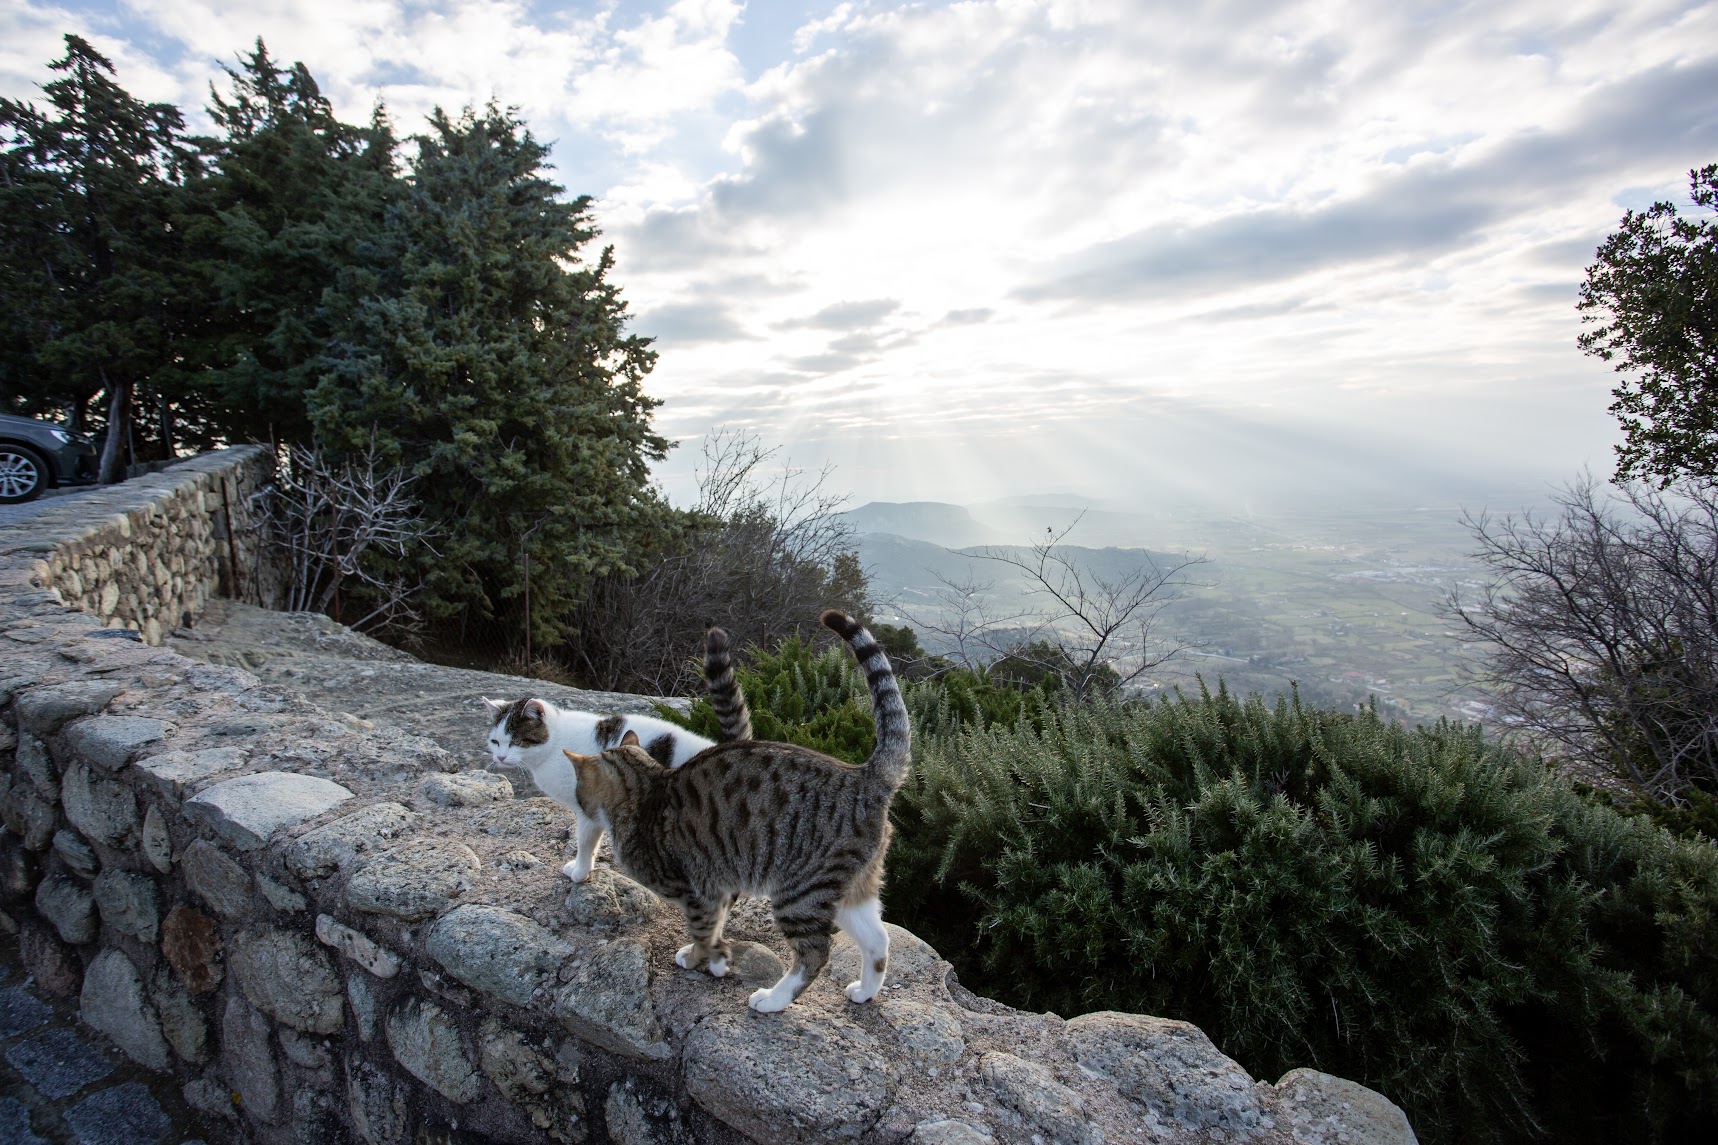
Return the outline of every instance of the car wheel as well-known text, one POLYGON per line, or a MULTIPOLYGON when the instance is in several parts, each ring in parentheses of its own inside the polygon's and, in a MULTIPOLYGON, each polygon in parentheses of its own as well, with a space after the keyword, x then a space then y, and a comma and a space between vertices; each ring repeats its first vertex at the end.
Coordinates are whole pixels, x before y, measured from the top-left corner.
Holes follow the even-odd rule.
POLYGON ((45 461, 32 450, 14 444, 0 444, 0 502, 5 504, 25 502, 35 499, 47 486, 47 469, 45 461))

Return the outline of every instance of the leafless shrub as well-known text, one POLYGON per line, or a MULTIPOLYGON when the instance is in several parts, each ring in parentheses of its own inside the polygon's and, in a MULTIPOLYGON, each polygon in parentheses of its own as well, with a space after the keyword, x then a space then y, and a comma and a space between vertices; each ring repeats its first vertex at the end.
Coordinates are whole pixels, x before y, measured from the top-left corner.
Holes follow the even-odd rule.
POLYGON ((346 599, 363 611, 349 627, 410 638, 422 628, 422 618, 410 603, 420 584, 401 571, 402 560, 412 548, 430 543, 432 532, 410 491, 416 479, 399 466, 381 466, 373 444, 364 454, 344 462, 333 463, 319 451, 289 445, 263 498, 269 545, 286 571, 284 609, 337 614, 346 599))
POLYGON ((1210 562, 1208 556, 1187 554, 1165 559, 1141 550, 1136 561, 1108 574, 1082 563, 1075 550, 1063 543, 1080 522, 1080 517, 1058 533, 1049 529, 1040 541, 1025 547, 988 546, 973 551, 976 556, 1013 570, 1026 582, 1022 602, 1010 608, 997 600, 993 582, 943 579, 939 615, 908 616, 917 627, 942 637, 963 667, 975 667, 1005 659, 1059 676, 1074 703, 1087 698, 1097 687, 1121 688, 1185 650, 1187 645, 1162 638, 1156 627, 1160 614, 1187 588, 1206 584, 1194 578, 1194 569, 1210 562))
POLYGON ((1470 600, 1452 592, 1446 606, 1466 627, 1466 637, 1485 649, 1479 675, 1506 721, 1573 762, 1625 780, 1645 795, 1673 804, 1692 786, 1718 793, 1718 485, 1683 482, 1664 492, 1634 483, 1604 495, 1588 476, 1554 498, 1556 512, 1551 518, 1471 516, 1466 520, 1481 548, 1476 555, 1495 579, 1470 600))
POLYGON ((736 639, 770 647, 788 635, 816 633, 818 612, 829 606, 862 612, 866 606, 864 577, 853 551, 851 532, 839 514, 846 499, 829 491, 830 468, 813 473, 786 463, 771 469, 777 451, 744 432, 718 432, 705 439, 698 475, 699 503, 638 576, 601 579, 579 610, 570 658, 578 676, 589 686, 667 695, 696 689, 699 677, 697 658, 705 626, 713 622, 725 626, 736 639))

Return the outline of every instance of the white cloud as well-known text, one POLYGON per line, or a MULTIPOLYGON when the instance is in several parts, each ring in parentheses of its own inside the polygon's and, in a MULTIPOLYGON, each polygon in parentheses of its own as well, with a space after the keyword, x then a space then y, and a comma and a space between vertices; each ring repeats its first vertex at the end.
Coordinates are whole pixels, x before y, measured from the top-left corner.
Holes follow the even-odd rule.
MULTIPOLYGON (((622 1, 550 16, 517 0, 264 0, 241 11, 209 0, 134 0, 115 18, 21 2, 0 17, 0 86, 11 95, 58 51, 57 26, 84 22, 140 92, 199 106, 207 79, 261 33, 279 60, 304 59, 347 117, 362 117, 381 93, 407 132, 431 104, 517 103, 538 137, 557 140, 556 161, 571 191, 594 193, 640 333, 662 335, 664 352, 652 381, 670 435, 691 435, 729 417, 867 467, 852 476, 909 495, 920 476, 967 473, 1029 492, 1041 472, 1096 485, 1161 472, 1189 436, 1212 435, 1189 456, 1224 462, 1223 449, 1260 449, 1260 432, 1223 429, 1319 420, 1346 428, 1357 473, 1393 454, 1448 455, 1499 473, 1606 465, 1608 371, 1576 352, 1572 293, 1593 248, 1629 203, 1678 192, 1687 168, 1718 158, 1718 6, 1673 0, 1505 0, 1387 6, 1358 0, 1112 0, 968 0, 950 5, 823 3, 778 38, 780 57, 746 71, 735 48, 743 20, 781 19, 759 3, 693 0, 642 10, 622 1), (849 437, 895 443, 859 461, 849 437), (1531 407, 1534 432, 1497 429, 1531 407)), ((1284 430, 1327 463, 1342 442, 1284 430)))

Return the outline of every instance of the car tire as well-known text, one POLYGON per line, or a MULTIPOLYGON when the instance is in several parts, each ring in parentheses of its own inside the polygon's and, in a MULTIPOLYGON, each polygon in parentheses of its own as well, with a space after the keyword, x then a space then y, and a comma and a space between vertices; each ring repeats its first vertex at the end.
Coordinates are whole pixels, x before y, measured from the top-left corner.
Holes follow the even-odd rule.
POLYGON ((49 485, 47 462, 42 456, 30 448, 10 443, 0 443, 0 505, 27 502, 38 497, 49 485))

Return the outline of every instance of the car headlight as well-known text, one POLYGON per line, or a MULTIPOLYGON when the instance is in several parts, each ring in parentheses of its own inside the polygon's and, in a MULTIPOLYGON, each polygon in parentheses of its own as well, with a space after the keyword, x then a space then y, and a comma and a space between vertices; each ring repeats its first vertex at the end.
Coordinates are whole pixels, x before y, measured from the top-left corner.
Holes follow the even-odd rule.
POLYGON ((62 443, 71 443, 75 440, 72 435, 64 431, 55 428, 51 428, 47 431, 50 435, 62 443))

